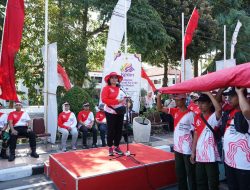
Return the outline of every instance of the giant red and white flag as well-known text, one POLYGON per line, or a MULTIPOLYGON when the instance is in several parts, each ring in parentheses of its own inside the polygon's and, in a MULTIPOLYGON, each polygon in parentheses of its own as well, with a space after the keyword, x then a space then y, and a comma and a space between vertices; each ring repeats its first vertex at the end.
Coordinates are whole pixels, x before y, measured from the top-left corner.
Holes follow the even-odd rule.
POLYGON ((195 7, 188 23, 185 34, 184 41, 184 59, 186 56, 186 49, 189 44, 191 44, 194 32, 197 28, 198 27, 198 23, 199 17, 200 17, 197 9, 195 7))
POLYGON ((59 64, 57 64, 58 81, 58 86, 64 86, 65 90, 67 91, 71 89, 71 84, 68 76, 64 68, 59 64))
POLYGON ((245 88, 250 88, 250 62, 245 64, 237 65, 237 66, 221 70, 198 77, 177 84, 169 87, 163 87, 158 90, 165 94, 184 93, 188 93, 198 91, 209 91, 220 88, 232 86, 244 87, 245 88))
POLYGON ((154 92, 157 90, 155 86, 148 76, 144 69, 142 67, 141 72, 141 77, 147 80, 148 84, 149 84, 153 91, 154 92))
POLYGON ((14 62, 15 56, 19 49, 22 37, 23 26, 24 22, 24 0, 8 0, 6 7, 6 14, 4 23, 4 27, 2 41, 1 57, 0 64, 0 71, 1 69, 0 78, 0 82, 1 91, 0 98, 7 100, 18 100, 15 84, 15 71, 14 62))

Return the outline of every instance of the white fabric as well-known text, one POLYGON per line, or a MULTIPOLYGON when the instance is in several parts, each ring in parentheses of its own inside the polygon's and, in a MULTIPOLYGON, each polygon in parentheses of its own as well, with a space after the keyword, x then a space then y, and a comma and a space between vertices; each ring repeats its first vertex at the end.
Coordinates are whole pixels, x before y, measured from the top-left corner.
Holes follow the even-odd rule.
MULTIPOLYGON (((236 131, 234 124, 234 120, 233 118, 230 124, 230 127, 227 128, 224 135, 224 144, 225 162, 226 164, 231 167, 244 170, 250 170, 250 135, 248 134, 243 134, 236 131)), ((248 125, 250 126, 250 120, 246 120, 248 121, 248 125)))
MULTIPOLYGON (((55 143, 56 139, 57 125, 58 112, 57 111, 57 100, 56 93, 58 84, 57 63, 58 62, 57 57, 57 43, 53 43, 48 46, 48 94, 48 102, 47 111, 44 113, 47 113, 47 117, 45 114, 45 121, 46 121, 45 125, 49 134, 51 134, 51 138, 48 139, 51 140, 51 143, 55 143)), ((43 57, 44 55, 44 47, 42 48, 43 52, 43 57)))
MULTIPOLYGON (((216 143, 214 137, 213 132, 206 126, 203 130, 198 139, 196 149, 196 161, 199 162, 212 162, 219 161, 221 160, 219 154, 216 143)), ((207 121, 211 126, 214 129, 219 126, 219 122, 221 121, 216 119, 216 115, 214 112, 209 118, 207 121)), ((195 125, 198 126, 199 124, 199 122, 203 122, 204 121, 197 120, 195 125)))
POLYGON ((175 127, 174 132, 174 150, 177 152, 188 155, 191 155, 192 151, 191 149, 193 140, 191 132, 192 131, 194 130, 193 124, 194 122, 194 115, 192 112, 188 112, 182 117, 175 127))
POLYGON ((228 60, 227 60, 223 61, 225 60, 216 61, 216 71, 222 70, 228 68, 235 67, 236 65, 236 60, 234 59, 230 59, 228 60))
POLYGON ((181 80, 182 82, 190 79, 194 78, 193 71, 193 69, 192 64, 190 59, 186 59, 188 60, 185 60, 184 66, 181 60, 181 80))
POLYGON ((231 59, 234 59, 234 56, 235 46, 237 42, 237 37, 240 29, 242 25, 242 23, 238 20, 235 30, 232 37, 231 48, 231 59))
MULTIPOLYGON (((76 127, 77 124, 77 120, 75 115, 72 111, 71 113, 66 123, 65 121, 63 124, 64 125, 68 127, 72 128, 76 127)), ((59 126, 58 128, 60 128, 59 126)))
POLYGON ((72 147, 76 146, 77 145, 78 131, 76 127, 71 128, 71 131, 69 131, 66 129, 58 127, 58 131, 62 134, 61 143, 61 145, 63 150, 67 148, 66 147, 67 143, 66 142, 68 138, 69 132, 72 136, 72 147))
POLYGON ((87 119, 84 121, 84 125, 86 126, 90 125, 94 120, 94 117, 93 112, 90 112, 87 119))
MULTIPOLYGON (((28 122, 31 120, 27 112, 23 112, 23 113, 19 120, 14 126, 14 127, 21 126, 28 126, 28 122)), ((15 114, 12 115, 15 117, 15 114)))
POLYGON ((171 108, 175 108, 176 106, 176 104, 174 100, 172 99, 167 99, 166 101, 165 99, 164 106, 164 107, 171 108))
POLYGON ((4 128, 4 127, 7 123, 7 121, 8 115, 4 113, 4 115, 3 113, 0 117, 0 129, 4 128))

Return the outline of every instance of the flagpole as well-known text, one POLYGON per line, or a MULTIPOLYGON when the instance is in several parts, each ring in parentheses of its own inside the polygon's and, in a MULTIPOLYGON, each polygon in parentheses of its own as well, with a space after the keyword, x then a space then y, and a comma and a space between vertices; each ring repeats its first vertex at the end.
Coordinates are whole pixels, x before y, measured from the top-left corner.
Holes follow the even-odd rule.
MULTIPOLYGON (((6 2, 5 14, 3 26, 2 35, 1 47, 0 58, 1 61, 2 51, 3 46, 2 48, 3 44, 4 34, 5 26, 6 14, 7 10, 8 0, 6 2)), ((1 66, 1 62, 0 60, 0 64, 1 66)))
POLYGON ((224 25, 224 65, 225 67, 226 57, 226 25, 224 25))
POLYGON ((124 24, 125 30, 124 35, 124 39, 125 53, 125 59, 127 59, 127 10, 126 12, 127 6, 127 0, 125 0, 124 16, 125 21, 124 24))
POLYGON ((184 34, 185 36, 184 31, 184 13, 182 13, 182 59, 181 59, 182 61, 181 65, 182 63, 182 77, 180 78, 183 78, 183 81, 181 79, 181 82, 186 81, 185 80, 185 65, 183 64, 185 64, 184 49, 184 34))
POLYGON ((48 130, 48 98, 48 0, 45 0, 45 45, 44 62, 44 109, 45 119, 46 133, 48 130))

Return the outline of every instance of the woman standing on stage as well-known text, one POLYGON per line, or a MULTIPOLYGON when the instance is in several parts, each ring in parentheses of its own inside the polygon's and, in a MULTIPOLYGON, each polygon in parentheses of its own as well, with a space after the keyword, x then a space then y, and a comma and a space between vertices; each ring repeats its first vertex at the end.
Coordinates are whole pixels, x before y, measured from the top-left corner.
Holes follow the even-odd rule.
POLYGON ((123 77, 115 72, 112 72, 105 77, 105 81, 107 84, 103 89, 101 95, 102 102, 106 104, 104 108, 107 124, 108 129, 107 132, 107 144, 109 147, 109 156, 113 156, 114 152, 120 155, 124 153, 120 150, 119 146, 122 135, 122 131, 124 115, 124 106, 126 102, 125 99, 125 93, 120 89, 119 84, 123 79, 123 77), (115 146, 113 150, 113 145, 115 146))

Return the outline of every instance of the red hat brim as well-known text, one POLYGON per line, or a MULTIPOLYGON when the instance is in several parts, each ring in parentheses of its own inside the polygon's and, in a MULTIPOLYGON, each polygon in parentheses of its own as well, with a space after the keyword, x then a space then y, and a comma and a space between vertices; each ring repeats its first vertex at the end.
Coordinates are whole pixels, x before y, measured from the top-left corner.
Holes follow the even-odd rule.
POLYGON ((107 83, 111 76, 117 76, 118 78, 118 80, 120 83, 123 79, 123 77, 115 72, 111 72, 110 74, 106 75, 104 79, 106 83, 107 83))

